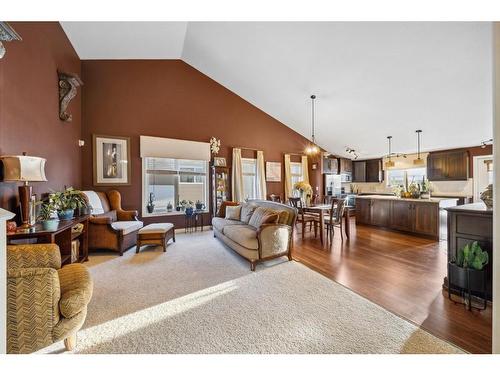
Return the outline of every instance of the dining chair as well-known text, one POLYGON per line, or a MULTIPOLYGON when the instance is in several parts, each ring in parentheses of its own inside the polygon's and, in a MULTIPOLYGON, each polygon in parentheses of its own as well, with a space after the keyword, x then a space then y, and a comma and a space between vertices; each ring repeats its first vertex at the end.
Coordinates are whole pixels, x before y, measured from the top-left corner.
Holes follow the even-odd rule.
POLYGON ((331 195, 327 195, 323 196, 323 204, 331 204, 331 202, 333 198, 333 196, 331 195))
POLYGON ((311 198, 311 203, 314 204, 319 204, 321 200, 320 201, 320 197, 319 194, 313 194, 311 198))
POLYGON ((302 228, 302 239, 304 239, 306 226, 309 222, 309 231, 312 231, 312 227, 314 224, 314 229, 315 237, 317 237, 317 234, 320 222, 319 223, 319 218, 317 215, 306 213, 303 206, 301 198, 289 197, 289 205, 297 209, 298 213, 296 223, 301 224, 302 228))
POLYGON ((327 235, 327 241, 329 237, 332 245, 333 243, 334 231, 335 227, 339 227, 342 241, 343 241, 343 232, 345 224, 343 222, 344 218, 345 206, 345 198, 332 198, 330 211, 329 215, 324 219, 326 227, 327 235))

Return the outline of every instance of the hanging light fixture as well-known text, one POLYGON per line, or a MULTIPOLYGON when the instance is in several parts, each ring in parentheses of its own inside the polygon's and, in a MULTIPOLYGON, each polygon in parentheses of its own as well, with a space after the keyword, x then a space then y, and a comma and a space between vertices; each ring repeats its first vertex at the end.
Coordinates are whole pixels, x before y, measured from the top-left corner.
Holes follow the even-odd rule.
POLYGON ((312 113, 311 111, 312 117, 312 129, 311 144, 306 147, 305 152, 306 154, 310 155, 314 155, 318 154, 320 150, 315 141, 315 126, 314 121, 315 119, 314 104, 316 97, 315 95, 311 95, 312 113))
POLYGON ((388 142, 388 156, 387 154, 388 159, 385 163, 385 167, 387 168, 391 168, 395 166, 395 162, 393 161, 392 160, 392 155, 391 144, 392 136, 387 136, 388 142))
POLYGON ((417 136, 417 159, 414 159, 413 162, 414 165, 418 165, 420 166, 425 164, 424 160, 420 158, 421 136, 422 130, 416 130, 417 136))

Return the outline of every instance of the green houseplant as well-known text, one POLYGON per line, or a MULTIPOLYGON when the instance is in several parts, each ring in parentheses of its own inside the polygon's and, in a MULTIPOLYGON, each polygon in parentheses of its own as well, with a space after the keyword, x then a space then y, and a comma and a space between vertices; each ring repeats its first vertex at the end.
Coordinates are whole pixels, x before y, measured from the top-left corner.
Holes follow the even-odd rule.
POLYGON ((80 191, 70 187, 60 192, 54 192, 49 195, 49 199, 57 212, 59 219, 64 220, 68 220, 73 218, 75 209, 80 209, 88 206, 87 202, 80 191))
POLYGON ((43 229, 48 231, 52 231, 56 229, 58 225, 58 221, 52 217, 54 212, 55 212, 55 208, 52 202, 48 201, 49 202, 37 202, 41 205, 38 217, 43 229))
POLYGON ((477 241, 475 241, 466 245, 458 251, 455 259, 449 262, 448 267, 448 280, 449 284, 456 286, 468 292, 469 298, 469 308, 470 306, 470 298, 471 292, 478 292, 485 293, 486 281, 486 271, 484 268, 489 262, 489 254, 481 248, 477 241))

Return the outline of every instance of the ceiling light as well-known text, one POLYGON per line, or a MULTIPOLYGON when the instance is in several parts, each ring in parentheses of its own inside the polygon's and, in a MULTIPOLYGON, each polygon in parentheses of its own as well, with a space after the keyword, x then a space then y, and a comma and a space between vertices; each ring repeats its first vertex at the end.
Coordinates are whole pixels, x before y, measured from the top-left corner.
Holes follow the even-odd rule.
POLYGON ((312 113, 311 111, 312 117, 312 130, 311 143, 305 150, 306 154, 311 155, 316 155, 320 150, 315 141, 315 128, 314 119, 315 121, 314 102, 316 98, 316 96, 315 95, 311 95, 311 103, 312 113))
POLYGON ((388 159, 385 163, 385 167, 387 168, 391 168, 395 166, 395 163, 396 162, 392 161, 392 157, 391 144, 392 136, 387 136, 388 142, 388 156, 387 154, 388 159))
POLYGON ((425 164, 424 160, 420 158, 420 139, 422 131, 423 130, 416 130, 417 136, 417 159, 414 159, 413 164, 416 165, 420 166, 425 164))

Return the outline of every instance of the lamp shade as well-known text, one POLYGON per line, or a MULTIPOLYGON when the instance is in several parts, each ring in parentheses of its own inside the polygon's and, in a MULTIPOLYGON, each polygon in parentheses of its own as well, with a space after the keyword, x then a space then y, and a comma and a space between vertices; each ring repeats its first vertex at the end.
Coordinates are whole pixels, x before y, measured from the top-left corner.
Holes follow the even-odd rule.
POLYGON ((9 155, 0 157, 4 166, 4 181, 21 181, 25 182, 34 181, 34 182, 41 181, 47 181, 45 174, 45 167, 46 159, 38 157, 28 156, 23 155, 17 156, 10 156, 9 155))

